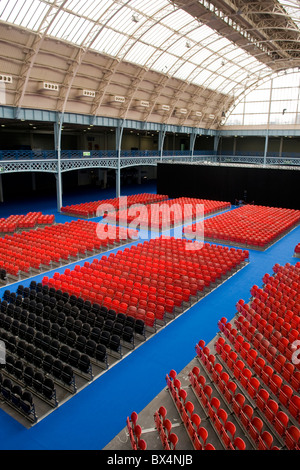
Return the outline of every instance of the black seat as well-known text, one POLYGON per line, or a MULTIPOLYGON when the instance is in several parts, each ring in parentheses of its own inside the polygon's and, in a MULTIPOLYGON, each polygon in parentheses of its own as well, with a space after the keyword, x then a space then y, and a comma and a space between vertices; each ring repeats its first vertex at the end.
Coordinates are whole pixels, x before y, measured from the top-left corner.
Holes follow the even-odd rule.
POLYGON ((52 373, 55 378, 60 379, 62 374, 63 366, 63 364, 61 360, 57 359, 55 359, 53 363, 52 369, 52 373))
POLYGON ((122 336, 123 330, 124 327, 122 323, 118 322, 115 322, 112 329, 112 334, 115 334, 119 336, 122 336))
POLYGON ((20 321, 25 324, 27 323, 28 319, 29 312, 26 309, 22 308, 20 317, 20 321))
POLYGON ((51 320, 45 319, 43 321, 42 332, 47 335, 50 334, 51 330, 51 327, 52 325, 50 321, 51 320))
POLYGON ((36 349, 32 344, 28 344, 25 351, 24 356, 25 360, 29 362, 29 363, 33 363, 35 352, 36 349))
POLYGON ((66 364, 63 368, 62 370, 61 379, 65 384, 70 385, 71 385, 74 379, 74 373, 72 368, 70 365, 66 364))
POLYGON ((101 333, 101 329, 98 327, 93 327, 91 330, 90 335, 90 339, 95 341, 97 344, 99 341, 101 333))
POLYGON ((109 344, 110 334, 108 331, 102 331, 100 337, 99 342, 105 346, 108 347, 109 344))
POLYGON ((32 384, 35 391, 41 394, 42 394, 43 390, 43 385, 45 378, 44 374, 42 372, 36 371, 33 378, 33 382, 32 384))
POLYGON ((125 326, 130 326, 128 327, 134 328, 135 322, 135 318, 129 315, 127 317, 126 315, 125 326))
POLYGON ((74 326, 74 322, 75 322, 74 318, 70 315, 69 314, 66 318, 66 320, 65 324, 66 328, 70 331, 73 330, 74 326))
POLYGON ((14 369, 15 361, 14 356, 10 355, 6 355, 6 364, 5 366, 8 373, 12 375, 14 374, 14 369))
POLYGON ((86 322, 88 314, 88 311, 86 309, 82 308, 79 312, 78 319, 82 321, 82 323, 86 322))
POLYGON ((112 334, 110 337, 109 344, 109 348, 114 351, 116 352, 120 352, 120 346, 121 340, 120 336, 116 335, 117 334, 112 334))
POLYGON ((3 327, 8 333, 11 329, 12 321, 13 321, 11 317, 7 315, 6 314, 4 321, 3 327))
POLYGON ((136 319, 134 328, 136 333, 141 334, 139 335, 145 336, 145 325, 143 320, 137 319, 136 319))
POLYGON ((114 322, 112 320, 108 319, 107 319, 104 324, 103 326, 103 330, 105 331, 112 332, 113 326, 114 326, 114 322))
POLYGON ((22 379, 23 375, 23 368, 24 370, 23 362, 19 359, 15 361, 14 368, 14 372, 15 376, 19 379, 22 379))
POLYGON ((20 322, 18 320, 14 319, 11 326, 11 332, 15 335, 19 334, 18 333, 20 322))
POLYGON ((69 301, 72 306, 76 305, 77 301, 77 297, 73 294, 71 296, 70 294, 69 301))
POLYGON ((73 329, 77 335, 81 334, 82 327, 83 323, 81 320, 77 319, 74 321, 73 328, 73 329))
POLYGON ((52 373, 52 369, 54 360, 53 356, 50 354, 45 354, 44 358, 43 359, 42 367, 45 372, 50 374, 52 373))
POLYGON ((6 344, 7 349, 12 353, 15 353, 16 351, 17 345, 17 341, 15 336, 9 334, 8 337, 6 344))
POLYGON ((25 414, 29 414, 32 412, 34 405, 33 401, 33 397, 32 393, 26 390, 24 391, 23 391, 20 402, 20 407, 25 414))
POLYGON ((18 408, 20 407, 20 403, 23 391, 21 387, 21 386, 17 385, 13 385, 11 392, 11 401, 14 406, 18 408))
POLYGON ((91 312, 88 312, 87 318, 86 320, 88 324, 92 327, 95 325, 96 315, 96 314, 90 311, 91 312))
POLYGON ((43 316, 44 311, 44 307, 43 303, 39 302, 38 301, 36 305, 36 309, 35 311, 36 315, 41 316, 43 316))
POLYGON ((42 391, 43 394, 46 398, 50 400, 56 395, 55 391, 55 387, 54 382, 50 377, 45 377, 43 384, 42 391))
POLYGON ((86 354, 90 356, 90 357, 94 357, 96 349, 97 344, 94 340, 90 339, 88 339, 86 343, 85 350, 86 354))
POLYGON ((92 307, 92 303, 88 300, 87 299, 84 303, 84 307, 88 312, 90 311, 92 307))
POLYGON ((49 348, 49 352, 53 357, 57 358, 59 353, 60 347, 60 343, 57 339, 53 338, 50 344, 49 348))
POLYGON ((66 318, 66 314, 62 311, 58 312, 58 313, 56 321, 60 326, 64 326, 65 324, 66 318))
POLYGON ((39 331, 43 331, 43 318, 39 316, 36 316, 35 323, 36 324, 30 326, 35 326, 36 330, 39 331))
POLYGON ((11 398, 12 382, 9 378, 4 378, 1 389, 4 399, 10 401, 11 398))
POLYGON ((55 323, 55 322, 51 324, 50 335, 53 339, 57 339, 59 337, 60 327, 57 323, 55 323))
POLYGON ((26 324, 22 323, 21 323, 19 327, 18 336, 20 337, 18 338, 25 339, 26 335, 27 329, 28 328, 26 324))
POLYGON ((42 348, 45 352, 49 352, 49 350, 52 339, 49 335, 44 335, 42 343, 42 348))
POLYGON ((68 331, 66 327, 60 327, 58 334, 58 340, 63 343, 65 342, 68 334, 68 331))
POLYGON ((34 339, 36 332, 35 334, 35 329, 32 327, 28 327, 26 331, 24 339, 29 343, 33 343, 34 339))
POLYGON ((69 360, 69 364, 73 367, 74 367, 78 368, 78 365, 80 357, 80 353, 76 349, 72 349, 70 353, 69 360))
POLYGON ((127 317, 126 315, 120 312, 118 314, 117 312, 116 320, 117 322, 122 324, 124 325, 126 321, 126 317, 127 317))
POLYGON ((76 341, 75 345, 74 345, 77 350, 81 352, 84 352, 85 350, 87 339, 84 335, 78 335, 76 341))
POLYGON ((122 337, 124 341, 131 343, 133 343, 134 339, 134 332, 133 328, 129 326, 125 326, 122 333, 122 337))
POLYGON ((42 332, 38 331, 37 331, 34 337, 34 343, 37 348, 39 348, 43 349, 43 342, 44 334, 42 332))
POLYGON ((27 343, 23 340, 20 340, 19 338, 17 345, 16 352, 19 358, 23 358, 24 357, 28 347, 27 343))
POLYGON ((34 358, 33 362, 36 367, 40 367, 42 366, 44 355, 44 351, 43 353, 42 349, 37 348, 35 352, 34 358))
POLYGON ((62 361, 64 362, 68 362, 69 357, 71 349, 70 348, 68 345, 61 345, 58 355, 58 358, 62 361))
POLYGON ((95 353, 95 357, 98 361, 102 362, 106 362, 107 358, 107 352, 106 347, 102 344, 97 344, 97 345, 95 353))
POLYGON ((27 324, 28 326, 35 327, 36 320, 36 316, 34 312, 29 311, 27 319, 27 324))
POLYGON ((98 314, 97 315, 95 320, 95 324, 94 326, 99 328, 102 329, 105 320, 103 316, 102 317, 100 313, 98 314))
POLYGON ((86 354, 81 354, 81 355, 78 362, 78 367, 80 370, 81 371, 85 373, 89 373, 90 372, 91 364, 89 356, 86 354))
POLYGON ((68 346, 73 347, 75 345, 77 338, 77 336, 75 332, 73 331, 69 331, 66 337, 66 339, 65 341, 68 346))
POLYGON ((87 338, 89 337, 91 330, 91 325, 90 327, 89 323, 85 322, 82 326, 81 335, 85 336, 87 338))
POLYGON ((24 381, 25 384, 29 387, 33 386, 32 385, 34 373, 34 368, 31 366, 26 366, 24 369, 23 377, 24 381))
POLYGON ((52 323, 56 323, 57 322, 58 312, 57 308, 53 308, 50 313, 49 315, 49 319, 52 323))

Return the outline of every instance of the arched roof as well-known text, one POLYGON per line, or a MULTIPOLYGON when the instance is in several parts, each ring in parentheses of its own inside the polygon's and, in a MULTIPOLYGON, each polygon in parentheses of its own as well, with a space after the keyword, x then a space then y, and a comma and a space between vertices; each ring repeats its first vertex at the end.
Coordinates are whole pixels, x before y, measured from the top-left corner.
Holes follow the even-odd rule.
POLYGON ((248 88, 279 71, 300 66, 299 43, 299 24, 300 8, 297 1, 287 0, 250 1, 246 0, 152 0, 148 2, 141 0, 18 0, 2 0, 0 4, 0 72, 2 76, 1 104, 19 107, 31 107, 96 115, 205 127, 218 127, 224 115, 238 97, 248 88))

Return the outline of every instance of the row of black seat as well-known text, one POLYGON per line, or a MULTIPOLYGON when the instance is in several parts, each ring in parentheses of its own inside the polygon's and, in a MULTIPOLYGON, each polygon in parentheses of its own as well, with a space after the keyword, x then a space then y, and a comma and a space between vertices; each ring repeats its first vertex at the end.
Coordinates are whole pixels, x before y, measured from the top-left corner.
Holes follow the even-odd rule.
POLYGON ((33 397, 31 392, 14 383, 10 378, 4 376, 0 372, 0 385, 1 395, 6 402, 20 412, 30 419, 35 422, 37 419, 33 397))
MULTIPOLYGON (((29 312, 22 310, 19 316, 18 306, 13 309, 9 309, 9 315, 0 311, 0 328, 4 328, 7 332, 11 332, 14 336, 25 340, 30 343, 33 343, 47 352, 52 339, 57 339, 60 343, 65 344, 79 351, 97 359, 96 352, 103 354, 103 348, 99 347, 101 345, 118 353, 121 355, 121 338, 117 335, 105 330, 101 330, 96 327, 92 328, 86 323, 85 328, 86 334, 78 334, 73 330, 66 326, 66 318, 61 327, 58 323, 52 323, 48 320, 29 312), (14 315, 12 318, 10 315, 14 315)), ((82 328, 81 333, 84 333, 82 328)), ((9 306, 14 304, 7 304, 9 306)))
POLYGON ((42 371, 36 370, 32 367, 27 365, 25 362, 20 359, 16 359, 13 355, 8 354, 6 357, 6 361, 5 368, 9 375, 16 378, 16 380, 22 383, 26 387, 32 388, 33 392, 47 399, 52 405, 57 406, 58 402, 56 396, 56 391, 55 384, 53 380, 50 376, 45 375, 42 371))
MULTIPOLYGON (((36 300, 31 300, 27 297, 23 299, 20 294, 16 297, 11 295, 6 291, 5 299, 1 303, 1 312, 5 313, 14 318, 29 322, 30 326, 34 326, 33 324, 36 320, 36 315, 54 323, 58 323, 61 326, 66 326, 71 329, 74 329, 77 334, 81 334, 88 336, 90 330, 94 327, 107 330, 121 336, 124 341, 134 347, 134 332, 145 337, 145 325, 143 321, 120 313, 118 314, 114 311, 95 304, 90 311, 84 308, 80 310, 77 306, 73 306, 68 302, 64 303, 59 300, 60 305, 52 306, 46 305, 42 302, 36 302, 36 300), (23 310, 29 311, 28 316, 23 310)), ((44 297, 50 297, 46 293, 44 297)))
MULTIPOLYGON (((20 358, 24 358, 38 367, 41 363, 45 354, 52 356, 58 360, 61 347, 63 346, 58 340, 42 333, 43 332, 35 332, 33 328, 27 326, 28 330, 33 330, 27 336, 27 330, 22 329, 22 335, 9 334, 11 332, 1 329, 0 332, 0 336, 6 345, 7 350, 15 354, 20 358), (30 336, 32 332, 34 336, 30 336)), ((70 354, 64 357, 65 363, 74 368, 78 368, 82 372, 92 376, 90 357, 86 353, 81 353, 76 349, 70 349, 70 354)), ((102 358, 105 362, 103 355, 106 351, 101 348, 102 358)))

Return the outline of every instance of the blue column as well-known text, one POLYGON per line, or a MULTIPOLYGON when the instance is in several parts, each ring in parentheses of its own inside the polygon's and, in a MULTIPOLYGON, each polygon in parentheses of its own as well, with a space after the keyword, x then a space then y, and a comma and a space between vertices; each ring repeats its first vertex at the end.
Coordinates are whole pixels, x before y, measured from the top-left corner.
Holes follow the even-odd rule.
POLYGON ((121 147, 124 124, 124 121, 121 122, 116 129, 116 140, 117 156, 118 162, 117 160, 116 179, 116 196, 118 199, 121 195, 121 164, 120 160, 121 156, 121 147))
POLYGON ((57 209, 59 213, 63 204, 62 203, 62 187, 61 164, 61 132, 63 121, 63 117, 60 115, 58 115, 57 120, 54 124, 54 131, 55 149, 57 157, 57 169, 56 178, 57 200, 57 209))

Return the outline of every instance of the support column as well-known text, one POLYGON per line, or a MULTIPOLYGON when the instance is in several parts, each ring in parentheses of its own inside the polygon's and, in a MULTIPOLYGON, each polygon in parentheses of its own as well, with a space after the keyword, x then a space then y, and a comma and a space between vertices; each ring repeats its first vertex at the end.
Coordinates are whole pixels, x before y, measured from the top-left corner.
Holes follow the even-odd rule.
POLYGON ((57 157, 57 169, 56 178, 57 200, 57 209, 59 213, 61 211, 62 203, 62 186, 61 163, 61 132, 63 121, 63 117, 59 114, 57 121, 54 125, 54 129, 55 149, 57 157))
POLYGON ((214 150, 214 154, 217 158, 218 148, 218 147, 220 139, 220 135, 218 134, 217 133, 214 137, 214 147, 213 152, 214 150))
POLYGON ((191 159, 191 161, 193 161, 194 151, 195 143, 197 134, 194 132, 193 131, 190 135, 190 143, 189 148, 191 159))
POLYGON ((265 137, 265 142, 264 157, 264 164, 263 162, 264 166, 265 166, 267 162, 267 158, 268 144, 268 137, 269 137, 267 133, 265 137))
POLYGON ((116 138, 117 158, 116 181, 116 196, 118 199, 121 195, 121 161, 120 163, 121 155, 121 145, 124 126, 124 121, 122 121, 122 122, 116 129, 116 138))
POLYGON ((162 161, 163 153, 164 142, 166 133, 166 129, 165 128, 159 131, 158 140, 158 147, 160 154, 160 161, 162 161))
POLYGON ((279 152, 279 158, 283 157, 282 156, 283 146, 283 138, 281 135, 280 139, 279 152))

